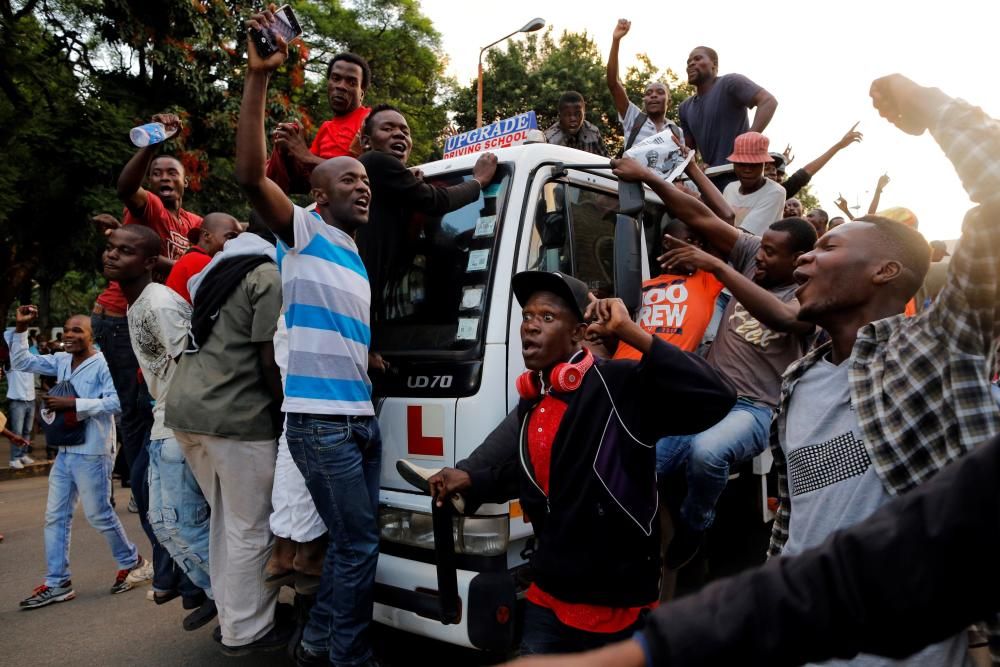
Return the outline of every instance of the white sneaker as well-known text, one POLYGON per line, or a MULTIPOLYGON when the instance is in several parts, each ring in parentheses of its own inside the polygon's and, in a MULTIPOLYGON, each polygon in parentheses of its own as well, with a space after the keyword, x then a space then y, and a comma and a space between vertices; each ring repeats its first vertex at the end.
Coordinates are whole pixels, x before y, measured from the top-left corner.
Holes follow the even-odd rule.
POLYGON ((27 455, 24 455, 19 458, 19 460, 22 464, 27 465, 34 464, 36 461, 27 455))
POLYGON ((9 467, 12 469, 24 469, 24 464, 19 460, 12 460, 14 461, 10 461, 9 467))
MULTIPOLYGON (((403 479, 426 494, 430 494, 430 488, 427 480, 431 477, 439 472, 442 468, 430 469, 419 466, 405 459, 399 459, 395 462, 397 471, 403 479)), ((456 493, 450 499, 453 506, 460 514, 464 512, 464 499, 461 495, 456 493)))
POLYGON ((150 559, 144 559, 144 562, 139 567, 132 570, 127 576, 125 581, 132 586, 148 582, 152 580, 153 576, 153 565, 150 559))

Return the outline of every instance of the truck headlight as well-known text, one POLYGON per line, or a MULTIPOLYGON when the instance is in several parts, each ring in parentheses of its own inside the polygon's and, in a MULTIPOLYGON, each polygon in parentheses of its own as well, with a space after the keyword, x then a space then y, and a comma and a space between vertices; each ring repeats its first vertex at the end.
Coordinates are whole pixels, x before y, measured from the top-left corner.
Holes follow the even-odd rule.
MULTIPOLYGON (((506 514, 499 516, 485 516, 453 517, 453 534, 456 552, 470 555, 495 556, 506 552, 509 542, 509 518, 506 514)), ((379 517, 380 535, 383 540, 428 549, 434 549, 433 521, 430 513, 384 506, 380 507, 379 517)))

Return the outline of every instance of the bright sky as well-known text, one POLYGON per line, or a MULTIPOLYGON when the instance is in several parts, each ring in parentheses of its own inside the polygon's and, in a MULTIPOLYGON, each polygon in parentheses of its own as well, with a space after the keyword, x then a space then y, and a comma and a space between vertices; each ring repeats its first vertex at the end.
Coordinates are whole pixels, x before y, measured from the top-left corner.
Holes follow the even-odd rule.
POLYGON ((1000 5, 986 1, 954 0, 945 3, 916 0, 771 3, 754 16, 754 3, 716 0, 710 3, 639 3, 631 16, 622 14, 616 3, 587 0, 506 0, 501 6, 477 1, 478 9, 446 0, 420 0, 423 8, 442 35, 443 49, 449 58, 448 72, 464 84, 475 77, 479 47, 517 29, 538 15, 558 33, 588 31, 606 57, 617 18, 632 19, 632 29, 622 43, 622 69, 630 65, 637 53, 646 52, 657 66, 673 68, 683 79, 688 51, 701 43, 715 48, 720 54, 720 73, 740 72, 775 94, 780 105, 766 132, 775 151, 791 142, 796 159, 791 168, 799 168, 824 152, 857 121, 865 137, 863 143, 846 148, 813 179, 812 191, 832 217, 837 214, 834 202, 838 192, 866 212, 879 175, 887 171, 891 179, 879 207, 905 206, 916 212, 927 240, 958 238, 963 215, 971 205, 951 165, 928 134, 918 138, 901 133, 878 116, 867 97, 871 80, 894 71, 983 107, 994 117, 1000 117, 1000 87, 995 84, 1000 58, 1000 38, 996 35, 1000 5))

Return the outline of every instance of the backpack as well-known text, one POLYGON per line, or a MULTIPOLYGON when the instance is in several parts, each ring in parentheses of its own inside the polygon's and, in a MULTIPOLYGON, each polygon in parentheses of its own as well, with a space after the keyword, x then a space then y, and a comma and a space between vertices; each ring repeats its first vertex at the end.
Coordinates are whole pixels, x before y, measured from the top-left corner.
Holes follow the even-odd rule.
MULTIPOLYGON (((84 444, 86 425, 85 421, 78 418, 75 410, 55 412, 42 407, 40 414, 47 445, 52 447, 65 446, 76 446, 84 444)), ((48 396, 67 396, 76 398, 77 394, 68 378, 58 383, 49 390, 48 396)))

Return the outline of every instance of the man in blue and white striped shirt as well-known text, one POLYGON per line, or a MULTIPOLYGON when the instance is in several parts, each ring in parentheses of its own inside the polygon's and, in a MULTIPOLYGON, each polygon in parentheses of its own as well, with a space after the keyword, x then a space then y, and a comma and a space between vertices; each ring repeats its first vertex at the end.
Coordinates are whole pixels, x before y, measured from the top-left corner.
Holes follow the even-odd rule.
MULTIPOLYGON (((286 436, 292 457, 303 474, 318 511, 332 535, 317 600, 296 652, 299 664, 319 664, 328 658, 332 665, 364 665, 374 660, 366 631, 371 619, 379 540, 377 520, 381 440, 371 400, 371 385, 367 376, 370 323, 371 287, 354 239, 358 228, 367 223, 371 193, 364 165, 350 157, 329 158, 312 171, 311 182, 315 213, 294 205, 265 172, 266 153, 264 123, 266 89, 270 73, 284 62, 288 48, 282 41, 279 51, 262 60, 254 46, 248 46, 249 62, 237 134, 236 175, 252 206, 278 238, 278 262, 282 280, 283 314, 288 333, 289 356, 283 409, 286 414, 286 436)), ((268 11, 254 16, 250 27, 265 28, 275 19, 268 11)))

